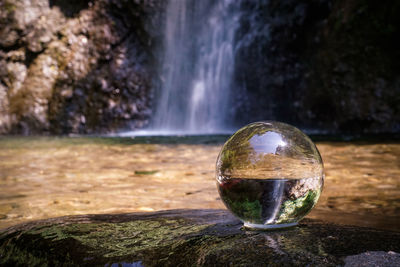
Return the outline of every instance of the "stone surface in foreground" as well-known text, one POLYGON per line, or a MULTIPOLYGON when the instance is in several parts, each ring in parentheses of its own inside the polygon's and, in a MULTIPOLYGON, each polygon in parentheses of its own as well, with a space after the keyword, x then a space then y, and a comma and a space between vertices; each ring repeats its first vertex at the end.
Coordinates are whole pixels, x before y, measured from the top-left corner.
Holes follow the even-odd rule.
POLYGON ((384 266, 400 266, 400 233, 347 226, 339 226, 308 219, 303 220, 300 225, 290 229, 266 232, 243 230, 241 223, 226 211, 220 210, 172 210, 150 213, 71 216, 24 224, 6 229, 0 234, 0 265, 68 265, 102 265, 110 266, 116 263, 131 266, 188 266, 193 265, 208 266, 212 265, 273 266, 335 266, 340 265, 355 266, 359 263, 363 266, 357 259, 365 255, 369 257, 365 263, 380 263, 384 266))

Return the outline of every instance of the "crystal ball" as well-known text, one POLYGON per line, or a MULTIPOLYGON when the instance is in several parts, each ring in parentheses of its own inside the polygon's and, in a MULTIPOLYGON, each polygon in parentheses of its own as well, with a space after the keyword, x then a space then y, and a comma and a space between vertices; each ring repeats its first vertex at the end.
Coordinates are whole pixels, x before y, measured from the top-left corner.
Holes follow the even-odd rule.
POLYGON ((227 208, 238 218, 243 221, 245 227, 262 229, 290 227, 296 225, 314 206, 319 198, 323 187, 324 177, 323 163, 318 149, 308 136, 295 127, 281 122, 265 121, 252 123, 240 129, 229 138, 223 146, 217 159, 216 172, 217 187, 222 200, 227 208))

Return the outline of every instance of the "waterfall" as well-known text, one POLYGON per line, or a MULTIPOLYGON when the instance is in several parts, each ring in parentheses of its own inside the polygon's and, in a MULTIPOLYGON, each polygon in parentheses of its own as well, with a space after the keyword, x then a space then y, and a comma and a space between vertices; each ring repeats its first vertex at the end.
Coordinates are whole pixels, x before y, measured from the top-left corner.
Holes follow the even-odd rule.
POLYGON ((167 7, 164 37, 163 63, 161 71, 162 86, 157 96, 154 118, 152 124, 152 129, 156 131, 194 133, 213 133, 226 132, 231 124, 229 120, 231 92, 234 86, 233 82, 234 62, 234 38, 239 22, 239 1, 231 0, 216 1, 212 0, 170 0, 167 7))

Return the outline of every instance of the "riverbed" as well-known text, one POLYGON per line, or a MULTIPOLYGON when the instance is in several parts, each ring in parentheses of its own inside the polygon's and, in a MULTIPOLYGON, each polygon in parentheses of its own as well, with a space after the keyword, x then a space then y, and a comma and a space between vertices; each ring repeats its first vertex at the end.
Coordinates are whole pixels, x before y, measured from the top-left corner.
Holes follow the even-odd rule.
MULTIPOLYGON (((0 229, 27 221, 67 215, 142 212, 171 209, 225 209, 216 190, 214 173, 215 169, 215 161, 225 137, 143 138, 57 137, 0 137, 0 229)), ((400 143, 380 140, 365 142, 316 142, 324 162, 326 175, 324 189, 317 205, 307 217, 335 223, 370 227, 400 231, 400 143)))

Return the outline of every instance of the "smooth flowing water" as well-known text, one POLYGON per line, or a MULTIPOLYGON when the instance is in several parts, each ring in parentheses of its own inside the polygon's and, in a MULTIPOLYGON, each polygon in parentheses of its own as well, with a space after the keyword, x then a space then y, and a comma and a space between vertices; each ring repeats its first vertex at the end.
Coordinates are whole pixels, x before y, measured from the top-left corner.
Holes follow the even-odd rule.
MULTIPOLYGON (((227 137, 201 137, 180 138, 174 137, 151 138, 79 138, 33 137, 25 138, 0 137, 0 228, 27 221, 74 214, 115 213, 172 209, 225 209, 215 184, 215 161, 223 143, 227 137)), ((338 223, 373 227, 400 231, 400 143, 380 143, 350 142, 320 142, 316 143, 324 161, 326 178, 323 191, 317 204, 307 217, 338 223)))
POLYGON ((233 89, 232 77, 234 68, 234 42, 235 32, 238 26, 240 12, 239 5, 240 1, 228 0, 219 1, 209 0, 196 1, 192 0, 185 1, 175 0, 170 0, 167 7, 164 37, 163 65, 161 71, 162 86, 157 98, 157 105, 152 127, 153 131, 163 132, 208 133, 226 132, 230 125, 228 117, 229 113, 230 96, 233 89))

